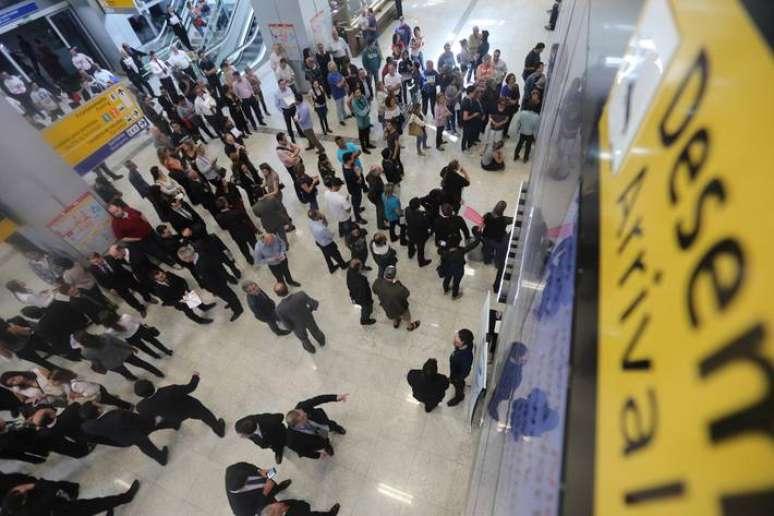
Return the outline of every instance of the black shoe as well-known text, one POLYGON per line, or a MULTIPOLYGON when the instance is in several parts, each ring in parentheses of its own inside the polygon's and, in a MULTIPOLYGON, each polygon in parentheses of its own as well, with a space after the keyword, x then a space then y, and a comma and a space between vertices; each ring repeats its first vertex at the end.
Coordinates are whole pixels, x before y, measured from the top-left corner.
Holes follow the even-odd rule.
POLYGON ((274 495, 288 488, 292 483, 292 479, 288 479, 283 481, 276 485, 275 489, 273 491, 274 495))
POLYGON ((147 316, 147 310, 148 309, 144 308, 142 309, 141 309, 139 313, 140 313, 142 318, 146 318, 147 316))
POLYGON ((457 405, 463 401, 464 400, 464 396, 457 398, 456 397, 452 399, 447 402, 447 406, 452 407, 457 405))
POLYGON ((168 446, 164 446, 161 451, 162 455, 161 458, 157 461, 163 466, 165 466, 168 462, 169 450, 168 446))
POLYGON ((243 311, 238 311, 240 312, 234 312, 230 319, 231 323, 232 322, 236 320, 242 315, 243 311))
POLYGON ((333 266, 332 268, 329 268, 329 272, 330 274, 334 274, 338 268, 337 266, 333 266))
POLYGON ((423 267, 428 265, 428 264, 432 263, 432 260, 426 260, 422 262, 419 262, 419 267, 423 267))
POLYGON ((301 284, 295 281, 291 280, 290 279, 287 283, 292 286, 295 287, 300 287, 301 285, 301 284))
POLYGON ((237 284, 238 282, 237 278, 233 277, 234 276, 230 276, 228 277, 227 278, 227 282, 230 284, 237 284))
POLYGON ((461 291, 457 293, 452 295, 452 299, 454 300, 458 299, 463 296, 463 292, 461 291))
POLYGON ((337 516, 340 510, 340 504, 336 503, 331 508, 328 513, 329 516, 337 516))
POLYGON ((234 270, 234 276, 235 274, 236 278, 241 278, 242 276, 242 272, 237 269, 234 270))
POLYGON ((365 326, 366 325, 372 325, 376 323, 376 320, 374 319, 368 319, 365 321, 361 321, 361 323, 360 324, 365 326))
POLYGON ((263 121, 259 121, 259 124, 262 126, 266 126, 267 124, 263 121))
POLYGON ((218 429, 215 430, 215 432, 219 437, 223 438, 225 434, 225 429, 226 427, 225 420, 222 418, 218 420, 218 429))
POLYGON ((514 161, 519 161, 517 160, 521 157, 517 154, 515 154, 514 157, 514 161))
POLYGON ((365 147, 361 149, 364 154, 371 154, 371 152, 367 149, 369 148, 365 147))
POLYGON ((341 121, 338 123, 342 126, 346 126, 345 122, 341 121))
POLYGON ((281 464, 283 459, 283 454, 280 452, 275 452, 275 460, 277 464, 281 464))
POLYGON ((278 333, 275 335, 281 336, 285 336, 291 334, 289 333, 293 333, 289 330, 283 330, 278 333))
POLYGON ((302 342, 302 345, 304 349, 308 352, 313 354, 316 353, 316 348, 315 350, 314 346, 307 342, 302 342))
POLYGON ((131 485, 129 489, 123 494, 128 503, 132 501, 136 495, 139 490, 140 486, 140 482, 138 480, 134 480, 131 485))
POLYGON ((332 429, 332 431, 338 434, 342 435, 346 435, 346 429, 342 427, 339 425, 336 429, 332 429))
POLYGON ((375 149, 378 147, 374 145, 373 146, 370 142, 367 146, 367 148, 371 149, 375 149))
POLYGON ((213 319, 203 318, 201 318, 195 321, 199 324, 211 324, 213 321, 213 319))
POLYGON ((204 303, 200 305, 199 308, 204 311, 208 311, 214 308, 217 304, 218 303, 214 303, 204 304, 204 303))

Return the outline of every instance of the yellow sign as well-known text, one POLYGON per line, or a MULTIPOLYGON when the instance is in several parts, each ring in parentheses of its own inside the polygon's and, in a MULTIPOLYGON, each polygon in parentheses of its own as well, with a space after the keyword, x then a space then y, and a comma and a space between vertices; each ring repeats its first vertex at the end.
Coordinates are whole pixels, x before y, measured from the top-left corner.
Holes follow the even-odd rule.
POLYGON ((149 126, 139 106, 125 87, 119 84, 112 86, 62 119, 42 131, 43 139, 70 165, 80 174, 85 174, 104 161, 114 152, 140 133, 149 126))
POLYGON ((135 4, 133 0, 99 0, 99 2, 107 12, 114 11, 122 11, 131 10, 135 9, 135 4))
POLYGON ((595 514, 602 516, 653 515, 697 516, 769 514, 774 500, 774 227, 772 141, 774 63, 770 49, 741 3, 731 0, 650 0, 646 5, 637 30, 600 122, 600 299, 595 496, 595 514))

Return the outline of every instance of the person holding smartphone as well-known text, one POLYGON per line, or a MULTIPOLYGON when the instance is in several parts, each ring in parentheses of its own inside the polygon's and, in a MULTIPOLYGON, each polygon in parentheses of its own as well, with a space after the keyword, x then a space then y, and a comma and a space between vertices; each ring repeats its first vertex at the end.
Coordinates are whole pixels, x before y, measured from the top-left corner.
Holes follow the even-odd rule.
POLYGON ((247 462, 239 462, 226 467, 225 482, 228 501, 234 515, 243 516, 260 514, 265 507, 276 502, 275 496, 290 486, 292 481, 288 479, 278 483, 274 480, 277 474, 277 468, 263 469, 247 462))

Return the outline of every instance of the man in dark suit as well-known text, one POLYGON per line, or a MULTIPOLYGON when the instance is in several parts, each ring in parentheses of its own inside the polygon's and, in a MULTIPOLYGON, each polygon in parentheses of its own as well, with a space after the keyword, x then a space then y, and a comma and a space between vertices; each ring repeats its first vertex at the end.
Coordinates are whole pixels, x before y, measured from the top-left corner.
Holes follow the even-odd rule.
POLYGON ((357 259, 352 259, 349 266, 346 279, 350 297, 353 303, 361 307, 360 325, 372 325, 377 321, 371 317, 373 306, 373 300, 370 286, 367 278, 362 272, 362 262, 357 259))
POLYGON ((289 411, 286 416, 286 421, 288 428, 287 433, 286 446, 296 452, 299 456, 317 459, 332 456, 334 452, 329 436, 330 431, 344 435, 346 431, 342 426, 328 417, 325 411, 317 406, 324 403, 337 402, 344 402, 349 398, 347 393, 339 395, 321 395, 298 403, 294 410, 289 411))
POLYGON ((279 336, 283 336, 291 333, 291 330, 283 329, 279 327, 276 311, 276 303, 254 282, 248 281, 243 283, 242 288, 247 295, 246 297, 248 306, 258 320, 265 322, 274 333, 279 336))
POLYGON ((305 350, 311 353, 315 353, 316 349, 311 343, 307 334, 307 329, 322 348, 326 343, 325 336, 316 323, 313 313, 319 306, 319 302, 301 291, 288 295, 287 284, 279 282, 275 284, 274 291, 279 297, 284 298, 277 306, 276 310, 277 318, 300 339, 305 350))
POLYGON ((248 263, 254 265, 253 250, 257 242, 256 233, 256 228, 248 218, 244 211, 234 208, 230 208, 226 197, 219 197, 216 201, 216 205, 218 212, 215 218, 220 227, 228 231, 231 237, 237 245, 248 263))
POLYGON ((45 462, 50 452, 48 448, 43 444, 33 424, 23 419, 12 420, 8 421, 0 418, 0 459, 9 460, 17 460, 36 464, 45 462))
POLYGON ((268 471, 246 462, 239 462, 226 467, 225 486, 228 499, 232 511, 235 516, 257 516, 267 505, 275 502, 275 495, 289 487, 293 481, 288 479, 276 485, 273 479, 268 478, 268 471))
POLYGON ((283 415, 278 413, 275 414, 263 413, 244 417, 235 422, 235 429, 239 436, 250 440, 263 449, 270 448, 274 451, 276 462, 281 465, 286 439, 286 434, 287 430, 283 423, 283 415))
POLYGON ((178 430, 183 422, 188 419, 200 420, 209 426, 219 437, 223 437, 225 433, 225 420, 217 419, 212 412, 197 399, 190 395, 196 388, 199 382, 199 374, 194 372, 190 381, 187 385, 170 385, 156 390, 152 383, 146 380, 138 380, 134 386, 135 394, 144 399, 136 405, 137 413, 160 422, 155 425, 157 429, 171 428, 178 430))
POLYGON ((243 309, 242 305, 235 293, 229 286, 229 277, 235 282, 237 281, 226 273, 221 263, 215 258, 209 255, 196 252, 190 245, 178 251, 178 257, 183 261, 193 263, 195 275, 203 286, 205 288, 228 303, 225 308, 230 308, 233 313, 229 321, 234 321, 241 316, 243 309))
MULTIPOLYGON (((187 193, 192 205, 197 206, 202 205, 214 218, 219 212, 216 205, 216 198, 212 191, 210 184, 206 181, 194 170, 187 171, 188 186, 187 193)), ((169 177, 172 177, 171 172, 169 177)))
POLYGON ((166 465, 169 451, 167 446, 160 449, 149 439, 149 434, 157 430, 154 424, 153 419, 124 409, 116 409, 106 412, 89 401, 80 408, 80 415, 84 421, 81 428, 91 441, 108 446, 123 447, 137 446, 144 454, 152 458, 162 465, 166 465))
POLYGON ((10 490, 3 500, 3 514, 18 516, 63 515, 74 515, 85 516, 101 514, 105 512, 112 514, 112 509, 121 505, 130 503, 138 492, 140 485, 139 481, 135 480, 127 491, 122 494, 90 499, 77 499, 78 490, 71 487, 72 483, 47 481, 43 479, 33 480, 29 482, 18 485, 10 490))
POLYGON ((58 291, 61 295, 68 297, 71 306, 86 316, 93 323, 98 323, 100 319, 100 313, 104 311, 111 312, 116 312, 111 306, 102 303, 99 299, 92 296, 86 291, 75 286, 69 286, 65 284, 60 287, 58 291))
MULTIPOLYGON (((183 301, 183 297, 191 290, 185 280, 179 276, 164 271, 160 269, 156 269, 153 273, 153 291, 161 300, 163 305, 167 306, 171 306, 181 311, 190 319, 199 324, 208 324, 213 322, 213 320, 199 315, 183 301)), ((203 311, 209 310, 215 306, 215 303, 206 304, 202 303, 197 308, 203 311)))
POLYGON ((422 209, 420 199, 415 197, 410 200, 408 208, 405 211, 408 239, 409 237, 408 252, 409 259, 413 257, 416 252, 420 268, 427 265, 432 261, 425 258, 425 245, 427 240, 432 232, 431 228, 432 224, 429 215, 422 209))
POLYGON ((71 499, 77 499, 80 487, 78 483, 63 481, 49 481, 44 479, 40 479, 21 473, 6 473, 0 472, 0 500, 4 499, 6 495, 18 486, 29 484, 34 484, 39 481, 47 482, 56 485, 57 490, 62 492, 71 499))
POLYGON ((39 438, 41 442, 49 451, 76 458, 80 458, 89 454, 95 447, 81 429, 82 419, 79 413, 81 406, 78 402, 68 405, 59 415, 55 409, 46 407, 37 409, 30 417, 29 421, 37 428, 39 438))
POLYGON ((236 278, 241 278, 241 272, 237 266, 233 255, 231 251, 217 235, 213 233, 207 233, 204 226, 191 226, 182 230, 181 235, 193 246, 195 250, 201 254, 208 254, 216 259, 236 278))
POLYGON ((145 253, 136 248, 130 248, 119 245, 113 245, 108 250, 108 256, 106 260, 112 266, 125 268, 133 274, 138 283, 149 288, 151 271, 156 268, 145 253))
POLYGON ((97 282, 101 287, 122 298, 125 302, 131 306, 145 317, 147 310, 147 306, 139 301, 135 296, 133 292, 138 292, 146 303, 159 303, 150 294, 149 288, 138 281, 131 272, 122 266, 116 266, 112 259, 109 261, 98 253, 93 253, 90 258, 91 265, 89 266, 89 270, 95 278, 97 282))
POLYGON ((79 351, 72 348, 70 344, 70 336, 77 331, 87 328, 92 322, 83 313, 66 301, 54 300, 45 310, 45 312, 38 322, 36 333, 50 344, 54 353, 68 360, 77 361, 81 360, 79 351))
POLYGON ((312 511, 309 503, 302 500, 282 500, 267 506, 259 516, 336 516, 340 510, 340 504, 336 503, 327 511, 312 511))
POLYGON ((449 380, 454 388, 454 395, 452 399, 447 402, 447 406, 454 406, 460 403, 464 398, 464 394, 465 380, 471 371, 473 360, 473 346, 474 336, 471 330, 465 328, 459 330, 455 335, 453 341, 454 349, 449 358, 450 369, 449 380))
POLYGON ((173 198, 170 202, 168 209, 166 210, 167 220, 179 234, 184 228, 196 225, 205 226, 204 220, 199 215, 188 203, 179 198, 173 198))

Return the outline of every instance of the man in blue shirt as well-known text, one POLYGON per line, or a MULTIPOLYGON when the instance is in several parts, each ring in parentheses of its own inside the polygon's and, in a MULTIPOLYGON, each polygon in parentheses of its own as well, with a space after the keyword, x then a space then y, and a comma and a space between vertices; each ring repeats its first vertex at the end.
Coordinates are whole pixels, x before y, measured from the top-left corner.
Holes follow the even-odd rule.
POLYGON ((308 145, 305 150, 311 150, 316 148, 319 154, 326 151, 319 141, 316 136, 313 129, 313 121, 309 104, 303 100, 303 96, 299 93, 295 93, 295 108, 296 112, 294 116, 294 120, 308 141, 308 145))
POLYGON ((455 64, 455 58, 454 54, 451 50, 451 43, 445 43, 443 49, 444 47, 444 52, 440 55, 437 61, 438 69, 442 71, 444 66, 448 67, 450 71, 454 68, 455 64))
POLYGON ((400 16, 400 20, 399 24, 395 30, 399 35, 405 47, 409 46, 413 33, 411 28, 405 20, 403 16, 400 16))
POLYGON ((466 328, 458 330, 453 339, 454 349, 449 358, 450 368, 449 381, 453 385, 455 392, 453 398, 447 402, 447 406, 456 406, 465 398, 464 394, 465 380, 471 371, 473 360, 473 343, 474 337, 472 331, 466 328))
POLYGON ((439 74, 434 68, 432 60, 428 60, 423 75, 423 82, 421 91, 422 103, 422 111, 423 115, 426 115, 428 104, 429 102, 430 110, 430 117, 434 117, 434 111, 437 92, 439 74))
POLYGON ((336 158, 343 166, 344 162, 344 155, 348 153, 352 153, 352 155, 355 159, 355 165, 361 170, 363 170, 363 165, 360 161, 360 156, 361 152, 360 147, 351 142, 344 141, 344 138, 337 136, 335 140, 337 149, 336 150, 336 158))
POLYGON ((333 232, 328 228, 328 223, 326 219, 318 210, 310 209, 308 213, 309 220, 309 227, 317 245, 320 249, 326 262, 330 273, 332 274, 336 271, 337 267, 343 270, 347 269, 348 263, 343 258, 334 240, 335 236, 333 232))
POLYGON ((335 63, 331 61, 328 64, 328 69, 327 82, 331 90, 331 95, 335 102, 337 114, 340 125, 344 126, 346 117, 347 117, 345 109, 345 100, 347 92, 347 83, 343 76, 339 71, 335 63))
POLYGON ((286 254, 287 250, 287 245, 282 239, 271 233, 265 233, 256 243, 254 251, 254 258, 256 265, 267 264, 278 283, 286 283, 295 287, 302 286, 293 279, 289 270, 288 262, 286 254))

